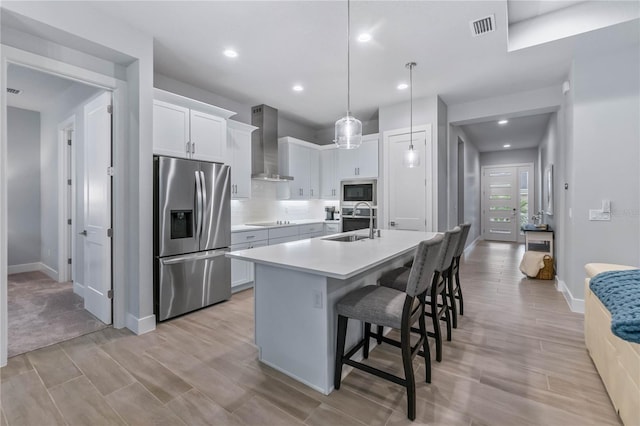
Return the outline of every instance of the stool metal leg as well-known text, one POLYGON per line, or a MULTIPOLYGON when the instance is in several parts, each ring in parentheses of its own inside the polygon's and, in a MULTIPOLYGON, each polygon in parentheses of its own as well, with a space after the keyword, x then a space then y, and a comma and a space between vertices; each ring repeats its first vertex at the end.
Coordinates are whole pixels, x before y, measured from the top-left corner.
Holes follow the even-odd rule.
POLYGON ((336 390, 340 389, 341 381, 341 377, 343 362, 344 351, 346 336, 348 322, 348 318, 338 314, 337 340, 336 349, 335 365, 334 372, 334 387, 336 390))
POLYGON ((420 335, 424 337, 423 346, 423 355, 425 363, 425 379, 426 383, 431 383, 431 372, 430 351, 427 333, 426 329, 426 325, 424 309, 424 298, 421 302, 422 304, 422 311, 419 319, 420 335))
POLYGON ((384 327, 379 325, 377 327, 377 343, 379 346, 382 342, 383 331, 384 327))
POLYGON ((457 309, 455 296, 454 283, 453 278, 451 273, 449 273, 447 289, 446 291, 449 301, 448 301, 451 313, 452 324, 453 328, 457 328, 457 309))
POLYGON ((364 338, 365 340, 363 350, 363 357, 364 359, 368 359, 370 346, 371 324, 372 323, 365 323, 364 332, 364 338))
POLYGON ((401 330, 401 347, 407 393, 408 417, 410 420, 414 420, 416 415, 416 401, 415 380, 412 361, 412 350, 410 338, 411 327, 406 327, 401 330))
POLYGON ((438 294, 435 290, 435 283, 434 285, 430 300, 431 317, 433 325, 434 331, 434 336, 436 344, 436 361, 441 363, 442 359, 442 336, 440 326, 440 320, 438 312, 438 294))
POLYGON ((463 300, 463 296, 460 283, 459 271, 456 271, 455 277, 456 283, 456 289, 457 297, 459 301, 459 313, 460 315, 464 315, 464 311, 463 306, 464 308, 463 300))

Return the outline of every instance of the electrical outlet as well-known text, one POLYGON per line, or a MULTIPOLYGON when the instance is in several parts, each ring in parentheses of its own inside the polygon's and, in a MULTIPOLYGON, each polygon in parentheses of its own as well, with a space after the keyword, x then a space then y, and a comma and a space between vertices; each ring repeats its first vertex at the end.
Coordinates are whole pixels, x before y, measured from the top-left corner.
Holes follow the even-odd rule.
POLYGON ((590 211, 589 209, 589 220, 592 221, 610 221, 611 219, 611 214, 600 210, 591 209, 590 211))
POLYGON ((318 309, 322 309, 323 305, 323 301, 322 292, 317 290, 313 290, 313 307, 318 309))

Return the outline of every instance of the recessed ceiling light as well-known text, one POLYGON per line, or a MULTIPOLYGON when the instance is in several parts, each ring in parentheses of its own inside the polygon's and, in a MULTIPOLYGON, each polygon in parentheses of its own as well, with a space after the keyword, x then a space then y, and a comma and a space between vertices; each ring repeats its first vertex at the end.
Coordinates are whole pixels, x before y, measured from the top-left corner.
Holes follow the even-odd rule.
POLYGON ((304 90, 304 87, 303 86, 298 84, 299 85, 295 85, 291 88, 295 91, 298 92, 300 92, 304 90))
POLYGON ((239 55, 238 54, 235 50, 231 49, 225 49, 223 53, 224 55, 230 58, 235 58, 239 55))
POLYGON ((504 125, 508 123, 508 120, 504 119, 499 121, 498 122, 499 125, 504 125))
POLYGON ((512 146, 509 144, 505 144, 504 143, 503 148, 509 148, 512 146))
POLYGON ((399 90, 404 90, 408 88, 409 86, 409 85, 405 83, 402 83, 397 86, 398 91, 399 90))
POLYGON ((357 38, 358 41, 361 42, 369 42, 372 38, 372 36, 368 33, 361 33, 357 38))

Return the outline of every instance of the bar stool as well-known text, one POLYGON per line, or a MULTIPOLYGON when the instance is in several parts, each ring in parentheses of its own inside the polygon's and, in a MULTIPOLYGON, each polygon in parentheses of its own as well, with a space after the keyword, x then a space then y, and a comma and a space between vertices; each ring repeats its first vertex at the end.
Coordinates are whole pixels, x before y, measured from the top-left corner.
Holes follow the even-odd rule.
POLYGON ((343 363, 403 386, 407 389, 408 418, 414 421, 416 412, 415 380, 412 361, 422 345, 425 363, 426 381, 430 383, 430 361, 426 330, 424 297, 418 297, 426 292, 438 259, 443 237, 439 235, 431 239, 420 243, 417 250, 414 265, 410 271, 405 291, 374 285, 370 285, 353 290, 337 302, 336 309, 338 316, 337 338, 334 377, 334 386, 336 390, 340 389, 343 363), (351 359, 362 347, 364 359, 368 358, 372 324, 400 329, 401 338, 400 343, 385 337, 383 341, 401 348, 404 371, 404 379, 366 364, 351 359), (364 338, 344 355, 348 318, 362 321, 365 325, 364 338), (420 337, 415 345, 411 345, 410 337, 411 327, 417 319, 419 321, 420 337))
MULTIPOLYGON (((445 232, 442 244, 436 265, 430 289, 427 293, 429 296, 429 311, 424 314, 432 318, 434 331, 426 334, 435 338, 436 346, 436 361, 442 362, 442 334, 440 326, 440 321, 445 321, 447 332, 447 340, 451 342, 451 320, 447 297, 447 289, 448 283, 451 278, 451 265, 455 249, 461 234, 461 229, 457 226, 451 230, 445 232)), ((401 291, 407 285, 410 268, 405 267, 401 267, 384 274, 379 280, 379 285, 386 287, 393 288, 401 291)), ((378 327, 378 335, 382 333, 381 327, 378 327)))
POLYGON ((458 310, 456 304, 456 299, 459 299, 459 309, 460 315, 463 315, 463 298, 460 285, 459 271, 460 263, 460 259, 463 253, 471 225, 470 223, 464 223, 458 226, 461 228, 461 235, 454 253, 451 266, 451 276, 448 282, 448 287, 449 305, 451 309, 452 324, 453 328, 457 328, 457 320, 458 310))

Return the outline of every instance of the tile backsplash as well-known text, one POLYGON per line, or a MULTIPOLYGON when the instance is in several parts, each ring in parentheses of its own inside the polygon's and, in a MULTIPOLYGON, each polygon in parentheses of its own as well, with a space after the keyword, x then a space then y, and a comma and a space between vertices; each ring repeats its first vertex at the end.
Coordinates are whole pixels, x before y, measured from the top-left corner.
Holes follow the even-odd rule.
POLYGON ((247 200, 231 200, 231 226, 249 223, 266 221, 285 220, 317 219, 324 220, 325 216, 324 206, 339 206, 338 200, 278 200, 276 195, 277 185, 285 185, 285 183, 269 182, 253 180, 251 199, 247 200))

